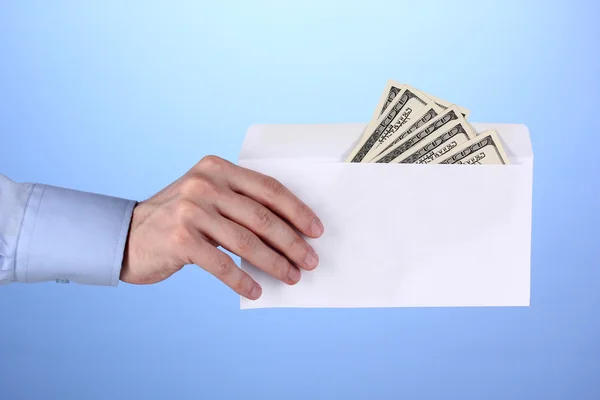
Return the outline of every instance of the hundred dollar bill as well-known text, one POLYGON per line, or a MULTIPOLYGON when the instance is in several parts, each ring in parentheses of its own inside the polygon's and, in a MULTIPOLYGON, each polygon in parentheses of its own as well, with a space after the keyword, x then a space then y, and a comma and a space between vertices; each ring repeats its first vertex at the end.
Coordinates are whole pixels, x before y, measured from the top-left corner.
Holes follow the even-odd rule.
MULTIPOLYGON (((371 122, 376 121, 384 112, 405 85, 390 78, 387 83, 384 89, 371 119, 371 122)), ((444 110, 454 104, 422 91, 420 92, 435 102, 438 106, 444 110)), ((457 105, 464 118, 468 119, 470 112, 468 109, 457 105)))
POLYGON ((452 151, 432 162, 432 164, 509 164, 509 160, 498 136, 496 130, 490 129, 480 134, 467 142, 456 148, 452 151))
POLYGON ((412 133, 402 138, 398 138, 392 142, 391 146, 386 150, 371 160, 371 162, 382 163, 389 163, 396 159, 406 152, 414 146, 420 143, 426 143, 427 138, 439 130, 458 120, 465 121, 460 112, 457 106, 453 105, 429 123, 412 133))
POLYGON ((399 92, 403 89, 405 85, 391 80, 389 80, 386 85, 384 89, 372 116, 365 130, 365 133, 372 130, 377 122, 387 109, 391 103, 395 100, 399 92))
MULTIPOLYGON (((453 103, 448 102, 435 96, 429 94, 425 94, 428 96, 440 107, 443 109, 446 109, 450 107, 453 103)), ((471 111, 461 106, 457 105, 461 113, 465 119, 468 119, 471 111)))
MULTIPOLYGON (((385 144, 382 151, 368 159, 367 162, 371 162, 376 160, 380 158, 382 154, 387 152, 390 148, 396 146, 399 142, 403 140, 409 136, 417 130, 427 125, 431 122, 442 113, 438 111, 439 107, 437 105, 431 107, 424 113, 422 117, 417 119, 410 127, 403 132, 399 134, 394 134, 394 137, 389 139, 385 144)), ((429 107, 425 107, 426 110, 429 107)))
POLYGON ((402 116, 398 116, 395 120, 391 122, 378 139, 362 161, 363 162, 369 162, 379 154, 391 145, 392 142, 398 138, 401 139, 409 135, 417 129, 427 124, 440 114, 442 113, 442 109, 434 103, 429 103, 412 117, 402 118, 402 116))
POLYGON ((388 126, 397 116, 401 116, 407 118, 414 113, 417 113, 422 108, 432 101, 416 89, 408 85, 405 85, 385 111, 377 121, 373 128, 366 130, 358 144, 353 150, 346 161, 349 162, 361 162, 378 139, 388 126))
MULTIPOLYGON (((382 116, 392 102, 396 99, 398 94, 408 85, 397 82, 389 79, 380 98, 370 121, 365 130, 365 132, 372 130, 376 124, 378 119, 382 116)), ((442 110, 451 104, 444 100, 437 98, 436 102, 432 102, 442 110)), ((420 91, 424 96, 429 97, 426 93, 420 91)))
POLYGON ((474 138, 476 133, 462 116, 455 121, 438 130, 433 134, 428 137, 425 144, 420 144, 413 147, 395 159, 390 162, 394 163, 408 163, 425 164, 429 163, 452 150, 458 146, 474 138))

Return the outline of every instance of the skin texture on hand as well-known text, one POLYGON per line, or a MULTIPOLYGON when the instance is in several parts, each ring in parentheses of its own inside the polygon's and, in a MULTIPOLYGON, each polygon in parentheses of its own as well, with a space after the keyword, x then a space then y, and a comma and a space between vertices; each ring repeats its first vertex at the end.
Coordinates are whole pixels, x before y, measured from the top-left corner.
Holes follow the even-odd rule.
POLYGON ((134 209, 120 279, 124 282, 135 284, 152 284, 166 279, 187 264, 196 264, 212 274, 239 294, 253 300, 260 297, 263 289, 225 253, 218 249, 219 246, 247 260, 257 267, 289 285, 297 283, 301 277, 301 269, 312 270, 318 266, 318 255, 296 231, 314 239, 321 236, 325 228, 312 210, 275 179, 241 167, 215 156, 207 156, 180 178, 150 198, 141 202, 134 209))

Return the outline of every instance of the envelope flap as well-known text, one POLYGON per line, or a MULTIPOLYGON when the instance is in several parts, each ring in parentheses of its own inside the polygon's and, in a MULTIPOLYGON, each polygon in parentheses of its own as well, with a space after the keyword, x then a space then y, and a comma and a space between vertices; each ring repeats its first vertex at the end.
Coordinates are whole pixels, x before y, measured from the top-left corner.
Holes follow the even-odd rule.
MULTIPOLYGON (((239 156, 239 161, 259 159, 304 159, 335 162, 343 161, 361 137, 366 125, 362 123, 351 123, 347 124, 274 124, 254 125, 249 128, 245 137, 239 156)), ((513 163, 519 163, 533 158, 533 154, 528 130, 526 126, 521 124, 470 123, 478 133, 488 129, 496 129, 503 142, 508 156, 513 163)))

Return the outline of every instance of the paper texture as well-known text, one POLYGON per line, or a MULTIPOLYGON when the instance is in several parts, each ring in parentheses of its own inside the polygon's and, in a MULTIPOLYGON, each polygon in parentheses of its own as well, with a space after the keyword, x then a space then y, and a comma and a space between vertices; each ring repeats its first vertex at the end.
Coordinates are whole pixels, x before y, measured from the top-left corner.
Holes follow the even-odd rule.
POLYGON ((241 298, 240 308, 291 307, 435 307, 458 306, 529 306, 530 280, 531 205, 533 156, 527 127, 521 125, 471 123, 477 132, 492 128, 497 130, 510 160, 511 165, 456 165, 343 163, 366 124, 316 125, 255 125, 249 129, 239 156, 239 165, 274 177, 287 186, 317 213, 325 226, 325 234, 317 240, 307 239, 320 256, 320 263, 316 270, 302 273, 302 279, 294 286, 289 286, 264 273, 244 260, 241 265, 263 288, 262 297, 257 302, 241 298))

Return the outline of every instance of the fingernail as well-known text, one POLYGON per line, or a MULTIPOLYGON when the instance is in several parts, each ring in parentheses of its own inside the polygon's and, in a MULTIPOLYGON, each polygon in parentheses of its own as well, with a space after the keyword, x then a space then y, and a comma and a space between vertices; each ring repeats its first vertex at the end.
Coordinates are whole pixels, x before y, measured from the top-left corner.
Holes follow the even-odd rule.
POLYGON ((310 269, 313 269, 317 267, 318 263, 318 255, 313 251, 315 250, 311 249, 307 253, 304 260, 305 266, 310 269))
POLYGON ((261 293, 262 292, 261 287, 256 284, 255 284, 251 290, 250 293, 250 298, 254 300, 258 299, 260 297, 261 293))
POLYGON ((291 281, 296 282, 300 279, 300 273, 299 269, 295 268, 296 267, 291 267, 288 273, 288 277, 291 281))
POLYGON ((311 228, 310 228, 313 235, 318 236, 319 236, 324 232, 324 228, 322 223, 321 222, 318 218, 315 218, 312 222, 311 224, 311 228))

